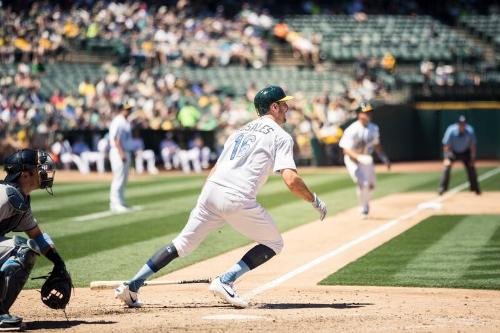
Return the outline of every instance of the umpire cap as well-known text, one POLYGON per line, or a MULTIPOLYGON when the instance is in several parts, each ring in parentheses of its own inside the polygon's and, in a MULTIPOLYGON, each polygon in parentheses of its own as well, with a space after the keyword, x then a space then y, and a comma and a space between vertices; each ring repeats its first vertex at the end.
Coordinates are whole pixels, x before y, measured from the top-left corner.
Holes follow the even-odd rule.
POLYGON ((254 99, 254 105, 257 112, 260 117, 268 113, 270 107, 272 103, 291 100, 295 97, 291 96, 287 96, 282 88, 278 86, 268 86, 257 93, 254 99))

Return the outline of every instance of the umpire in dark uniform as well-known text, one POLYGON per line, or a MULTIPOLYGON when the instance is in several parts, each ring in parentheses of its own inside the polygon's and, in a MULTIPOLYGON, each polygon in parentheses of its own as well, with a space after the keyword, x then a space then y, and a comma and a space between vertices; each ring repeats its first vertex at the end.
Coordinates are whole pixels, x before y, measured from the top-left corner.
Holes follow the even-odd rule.
POLYGON ((461 115, 458 120, 458 122, 449 126, 446 131, 442 140, 444 157, 444 169, 439 188, 439 194, 441 195, 448 190, 450 175, 453 162, 457 160, 462 161, 467 171, 470 186, 470 190, 479 195, 481 194, 477 177, 476 169, 474 165, 476 156, 476 137, 474 133, 474 129, 468 124, 467 125, 465 116, 461 115))

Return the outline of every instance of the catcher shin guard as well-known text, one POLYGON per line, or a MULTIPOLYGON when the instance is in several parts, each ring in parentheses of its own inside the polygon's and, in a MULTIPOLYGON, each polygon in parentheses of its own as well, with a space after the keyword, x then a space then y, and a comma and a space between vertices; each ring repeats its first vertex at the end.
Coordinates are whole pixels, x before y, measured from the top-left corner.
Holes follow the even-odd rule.
POLYGON ((1 282, 3 285, 3 290, 2 297, 0 301, 0 308, 3 313, 7 313, 12 305, 15 301, 26 282, 30 273, 34 266, 37 254, 30 249, 27 245, 22 245, 15 249, 12 256, 4 263, 0 269, 2 271, 3 281, 1 282))
POLYGON ((250 270, 251 270, 261 265, 266 262, 274 256, 276 255, 275 251, 268 247, 262 244, 258 244, 246 253, 241 260, 247 265, 250 270))

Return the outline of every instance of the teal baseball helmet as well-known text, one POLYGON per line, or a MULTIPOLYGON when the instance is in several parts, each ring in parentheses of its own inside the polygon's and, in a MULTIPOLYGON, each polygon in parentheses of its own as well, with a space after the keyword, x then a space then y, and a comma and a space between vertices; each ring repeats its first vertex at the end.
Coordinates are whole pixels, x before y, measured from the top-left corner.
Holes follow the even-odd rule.
POLYGON ((260 117, 268 113, 270 107, 272 103, 291 100, 295 97, 291 96, 287 96, 282 88, 278 86, 268 86, 257 93, 254 98, 254 105, 257 112, 260 117))

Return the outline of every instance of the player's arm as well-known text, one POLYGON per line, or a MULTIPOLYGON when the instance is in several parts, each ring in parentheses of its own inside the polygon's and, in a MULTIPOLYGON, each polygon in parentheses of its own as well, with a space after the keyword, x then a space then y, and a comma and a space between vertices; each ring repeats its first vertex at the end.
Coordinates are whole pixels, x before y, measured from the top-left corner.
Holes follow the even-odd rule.
POLYGON ((34 241, 37 247, 38 252, 44 255, 48 259, 57 267, 64 267, 65 264, 62 258, 58 253, 55 248, 55 246, 48 234, 42 232, 39 226, 35 226, 35 227, 29 230, 25 231, 29 238, 34 241))
POLYGON ((302 178, 298 175, 296 170, 290 169, 281 170, 281 175, 285 183, 289 189, 292 193, 306 201, 311 202, 313 201, 314 197, 313 193, 309 190, 302 178))
POLYGON ((347 148, 343 148, 343 153, 351 158, 352 161, 358 162, 358 158, 360 154, 356 153, 353 149, 347 148))
POLYGON ((120 156, 123 161, 127 160, 126 159, 126 155, 124 151, 123 147, 119 139, 119 136, 117 136, 113 139, 115 143, 115 146, 118 150, 120 156))
POLYGON ((391 166, 390 160, 389 159, 385 153, 381 144, 379 143, 374 146, 374 149, 378 156, 381 161, 387 166, 388 170, 390 170, 391 166))
POLYGON ((296 170, 292 169, 281 169, 281 175, 285 183, 289 189, 292 193, 306 201, 310 202, 316 210, 317 209, 320 213, 320 220, 323 220, 326 215, 327 211, 326 204, 318 198, 316 194, 311 192, 307 186, 302 178, 298 175, 296 170))

